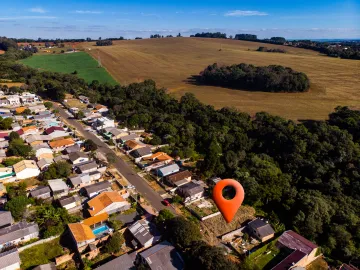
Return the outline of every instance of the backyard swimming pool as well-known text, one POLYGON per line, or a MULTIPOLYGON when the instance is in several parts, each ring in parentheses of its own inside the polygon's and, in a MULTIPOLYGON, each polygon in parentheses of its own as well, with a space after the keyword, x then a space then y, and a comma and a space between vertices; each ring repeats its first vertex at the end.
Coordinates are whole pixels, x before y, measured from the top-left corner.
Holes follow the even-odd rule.
POLYGON ((109 227, 107 225, 103 225, 103 226, 96 228, 93 230, 92 230, 95 235, 97 235, 109 230, 109 227))

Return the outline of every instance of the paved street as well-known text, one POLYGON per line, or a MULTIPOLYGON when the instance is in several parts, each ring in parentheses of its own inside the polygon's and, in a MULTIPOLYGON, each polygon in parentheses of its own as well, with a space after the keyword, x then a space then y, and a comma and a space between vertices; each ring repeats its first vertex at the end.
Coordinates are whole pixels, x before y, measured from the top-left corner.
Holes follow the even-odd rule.
MULTIPOLYGON (((116 162, 114 163, 114 167, 133 185, 134 185, 139 193, 158 211, 162 209, 166 208, 170 210, 175 213, 175 210, 171 207, 166 207, 161 203, 162 199, 160 195, 156 192, 140 177, 137 174, 133 169, 120 158, 116 155, 116 162)), ((75 127, 77 131, 83 135, 86 139, 90 139, 94 141, 98 146, 98 150, 105 155, 114 151, 109 148, 107 144, 100 140, 97 136, 92 133, 85 130, 81 124, 77 121, 73 119, 69 119, 69 116, 65 110, 54 103, 54 107, 59 110, 60 116, 65 119, 71 126, 75 127)))

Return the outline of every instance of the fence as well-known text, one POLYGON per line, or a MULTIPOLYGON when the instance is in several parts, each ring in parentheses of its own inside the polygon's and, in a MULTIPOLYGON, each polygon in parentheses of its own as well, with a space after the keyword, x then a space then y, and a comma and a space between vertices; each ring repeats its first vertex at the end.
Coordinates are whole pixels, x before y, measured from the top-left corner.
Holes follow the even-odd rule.
POLYGON ((59 237, 61 235, 56 235, 58 236, 53 236, 49 238, 43 239, 38 241, 22 247, 18 248, 18 251, 21 252, 27 249, 37 245, 49 242, 59 237))

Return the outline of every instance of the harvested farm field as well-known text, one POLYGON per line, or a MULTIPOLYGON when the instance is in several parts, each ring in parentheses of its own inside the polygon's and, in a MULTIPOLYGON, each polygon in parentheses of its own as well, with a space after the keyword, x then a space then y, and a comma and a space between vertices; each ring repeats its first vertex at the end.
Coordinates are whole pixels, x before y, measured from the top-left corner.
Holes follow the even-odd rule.
POLYGON ((165 38, 161 39, 151 39, 120 41, 114 41, 114 45, 98 47, 92 42, 78 44, 97 60, 100 55, 102 64, 121 85, 151 79, 155 80, 158 86, 167 88, 169 93, 179 98, 187 92, 193 93, 203 102, 219 108, 226 106, 235 107, 240 110, 252 114, 260 111, 264 111, 287 118, 295 120, 306 119, 326 119, 336 106, 340 105, 355 106, 360 104, 360 61, 333 58, 322 55, 314 51, 284 46, 252 42, 232 40, 195 38, 165 38), (278 93, 252 92, 244 90, 237 90, 211 86, 202 86, 191 84, 188 79, 193 75, 197 75, 207 66, 216 62, 225 65, 245 63, 261 66, 279 64, 307 74, 311 81, 311 89, 305 93, 278 93), (256 52, 256 49, 261 46, 284 49, 287 53, 256 52))

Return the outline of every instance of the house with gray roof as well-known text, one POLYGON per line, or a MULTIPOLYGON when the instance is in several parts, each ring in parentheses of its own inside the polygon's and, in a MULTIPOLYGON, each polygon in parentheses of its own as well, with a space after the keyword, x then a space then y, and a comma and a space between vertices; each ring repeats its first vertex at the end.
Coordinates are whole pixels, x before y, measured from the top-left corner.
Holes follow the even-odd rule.
POLYGON ((269 223, 267 223, 264 219, 256 218, 256 219, 249 222, 247 226, 248 228, 249 233, 251 234, 262 242, 264 242, 274 237, 275 232, 274 230, 269 223))
POLYGON ((166 269, 167 270, 180 270, 184 269, 184 262, 180 254, 176 250, 169 242, 165 241, 158 244, 138 254, 138 261, 142 264, 146 265, 148 267, 152 270, 166 269))
POLYGON ((62 207, 68 210, 76 207, 77 206, 81 205, 81 199, 78 195, 74 195, 74 196, 60 198, 58 201, 61 206, 62 207))
POLYGON ((10 211, 0 211, 0 229, 6 227, 7 227, 13 224, 14 222, 13 218, 10 211))
POLYGON ((134 270, 136 269, 134 263, 136 257, 136 253, 134 252, 130 254, 127 253, 120 256, 108 262, 101 266, 96 268, 96 270, 134 270))
POLYGON ((56 156, 54 159, 54 163, 55 161, 56 163, 62 161, 67 161, 69 160, 69 156, 67 155, 58 155, 60 156, 56 156))
POLYGON ((40 159, 37 163, 37 165, 40 169, 42 171, 44 170, 51 165, 54 161, 55 160, 47 158, 44 158, 40 159))
POLYGON ((10 226, 0 229, 0 249, 7 246, 16 245, 20 243, 21 242, 26 242, 32 239, 40 237, 39 236, 39 228, 37 224, 35 223, 20 222, 10 226))
POLYGON ((98 166, 95 161, 88 161, 76 165, 76 167, 79 173, 89 173, 97 170, 98 166))
POLYGON ((82 152, 73 152, 69 154, 69 160, 70 160, 73 165, 74 163, 74 165, 83 163, 89 161, 89 157, 86 153, 82 152))
POLYGON ((159 177, 164 177, 168 175, 172 174, 179 171, 180 170, 179 166, 175 163, 174 164, 166 165, 162 167, 156 169, 156 175, 159 177))
POLYGON ((75 145, 70 146, 66 148, 65 147, 65 152, 68 154, 75 152, 79 152, 80 150, 80 146, 77 144, 73 144, 75 145))
POLYGON ((134 239, 132 243, 135 249, 142 247, 147 248, 160 241, 161 235, 156 228, 156 226, 145 219, 136 222, 130 226, 128 228, 134 239))
POLYGON ((141 161, 142 158, 148 157, 152 155, 152 151, 150 147, 146 146, 147 147, 140 148, 135 150, 130 153, 135 159, 135 162, 137 162, 141 161))
POLYGON ((20 269, 21 260, 20 259, 18 251, 15 247, 14 249, 13 249, 0 253, 0 269, 3 270, 13 270, 20 269))
POLYGON ((69 191, 69 187, 66 184, 62 179, 55 179, 51 180, 48 180, 48 183, 52 192, 52 194, 54 198, 59 198, 68 195, 69 191))
POLYGON ((51 191, 49 186, 39 186, 37 187, 31 191, 30 190, 29 196, 34 198, 41 199, 47 199, 51 197, 51 191))
POLYGON ((86 173, 87 174, 83 174, 77 175, 73 177, 69 178, 68 182, 69 182, 72 187, 76 188, 80 188, 91 184, 92 182, 90 178, 90 175, 86 173))
POLYGON ((183 202, 186 204, 202 198, 204 194, 204 187, 199 184, 194 182, 195 181, 192 181, 188 183, 180 186, 181 187, 178 187, 176 191, 179 196, 183 198, 183 202))
POLYGON ((140 137, 136 134, 134 133, 132 134, 120 137, 120 139, 119 139, 121 144, 123 144, 127 141, 131 140, 135 140, 139 138, 140 137))
POLYGON ((103 181, 84 187, 83 190, 84 192, 87 197, 91 198, 105 191, 110 191, 111 189, 111 185, 109 181, 103 181))
POLYGON ((36 151, 43 148, 48 149, 50 149, 50 146, 46 143, 42 143, 34 145, 32 147, 34 151, 36 151))

